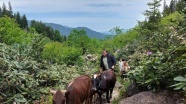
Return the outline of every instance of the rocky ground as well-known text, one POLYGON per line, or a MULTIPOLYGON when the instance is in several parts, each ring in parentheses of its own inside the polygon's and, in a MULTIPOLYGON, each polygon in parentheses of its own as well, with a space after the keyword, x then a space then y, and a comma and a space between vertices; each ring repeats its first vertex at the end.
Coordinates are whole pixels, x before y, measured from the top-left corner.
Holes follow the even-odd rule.
POLYGON ((118 104, 185 104, 184 102, 184 98, 181 97, 183 96, 179 95, 181 94, 175 91, 170 91, 172 92, 165 90, 163 90, 158 92, 153 93, 152 91, 147 91, 141 92, 130 97, 126 98, 119 102, 121 103, 118 104))
MULTIPOLYGON (((162 91, 158 91, 154 93, 151 91, 144 91, 134 95, 130 97, 125 98, 118 103, 120 104, 186 104, 185 100, 182 95, 182 94, 178 93, 180 92, 174 91, 170 91, 172 92, 165 90, 160 90, 162 91)), ((119 91, 122 86, 119 82, 117 82, 112 95, 113 95, 111 100, 111 104, 114 99, 119 97, 119 91)), ((106 94, 103 94, 102 96, 103 102, 103 104, 107 104, 105 99, 106 94)), ((98 99, 97 99, 94 104, 99 104, 98 99)))

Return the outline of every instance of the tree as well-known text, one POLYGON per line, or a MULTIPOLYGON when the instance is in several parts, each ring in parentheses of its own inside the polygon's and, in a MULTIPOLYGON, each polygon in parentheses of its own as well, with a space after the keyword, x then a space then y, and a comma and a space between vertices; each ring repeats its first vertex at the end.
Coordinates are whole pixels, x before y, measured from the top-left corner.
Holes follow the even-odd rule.
POLYGON ((88 44, 90 40, 90 38, 89 38, 84 30, 72 30, 72 31, 68 37, 68 44, 69 46, 73 46, 81 49, 82 50, 82 54, 85 54, 89 47, 88 48, 88 44))
POLYGON ((17 44, 25 43, 23 44, 29 43, 31 38, 30 39, 31 35, 26 35, 28 34, 19 27, 18 26, 18 25, 15 20, 7 16, 3 16, 5 17, 0 18, 0 42, 8 44, 9 45, 18 43, 17 44))
POLYGON ((172 13, 176 11, 176 1, 175 0, 171 0, 170 5, 170 12, 172 13))
MULTIPOLYGON (((181 25, 182 25, 180 30, 181 34, 185 34, 186 28, 186 9, 183 9, 182 13, 183 13, 184 20, 181 25)), ((186 1, 183 1, 183 5, 186 5, 186 1)))
POLYGON ((6 15, 7 11, 7 9, 5 3, 3 3, 2 8, 2 15, 6 15))
POLYGON ((163 13, 162 12, 163 16, 164 17, 170 14, 170 10, 167 4, 166 5, 166 0, 164 0, 163 13))
POLYGON ((146 38, 147 40, 154 35, 154 32, 158 30, 158 23, 161 19, 161 15, 159 10, 158 8, 162 5, 160 4, 161 0, 153 0, 153 2, 150 2, 146 4, 148 5, 150 10, 146 10, 144 14, 146 17, 145 21, 141 22, 139 22, 139 26, 143 29, 140 29, 140 32, 145 35, 146 35, 146 38))
POLYGON ((157 22, 161 19, 161 15, 158 8, 161 6, 160 2, 162 1, 160 0, 153 0, 153 2, 150 2, 146 4, 148 5, 150 10, 146 10, 144 14, 146 16, 147 16, 149 22, 157 22))
POLYGON ((65 42, 67 40, 67 36, 65 35, 63 37, 65 42))
POLYGON ((55 30, 55 34, 54 39, 55 40, 59 42, 63 42, 64 41, 62 36, 60 35, 60 31, 59 30, 55 30))
POLYGON ((2 10, 0 5, 0 17, 2 17, 2 10))
POLYGON ((186 6, 186 2, 185 4, 184 0, 178 0, 176 4, 176 11, 180 11, 179 12, 183 11, 186 6))
POLYGON ((115 35, 122 34, 123 33, 123 29, 118 26, 115 27, 108 32, 110 32, 115 35))
POLYGON ((10 1, 9 1, 8 5, 9 9, 8 14, 9 17, 13 17, 13 12, 12 7, 10 1))
POLYGON ((21 28, 21 17, 19 12, 17 12, 15 19, 16 17, 16 21, 20 26, 21 28))
POLYGON ((46 37, 50 38, 50 39, 55 41, 62 42, 63 40, 63 38, 60 34, 59 30, 55 30, 51 27, 50 26, 46 26, 45 24, 40 21, 40 22, 33 20, 32 19, 30 27, 34 28, 37 33, 41 34, 46 37))
POLYGON ((25 13, 21 19, 21 28, 26 29, 28 28, 28 24, 27 19, 25 13))

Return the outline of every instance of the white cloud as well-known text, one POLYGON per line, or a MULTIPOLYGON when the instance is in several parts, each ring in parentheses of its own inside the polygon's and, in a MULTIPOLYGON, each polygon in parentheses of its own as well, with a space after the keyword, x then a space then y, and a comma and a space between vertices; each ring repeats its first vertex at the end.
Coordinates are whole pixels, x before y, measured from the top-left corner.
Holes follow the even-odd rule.
POLYGON ((144 19, 143 12, 149 8, 146 4, 152 0, 0 0, 0 3, 4 2, 8 5, 8 1, 10 1, 12 5, 13 9, 14 12, 18 11, 22 14, 26 14, 27 18, 30 19, 40 20, 44 22, 47 22, 56 23, 73 27, 82 26, 84 26, 100 31, 108 30, 116 26, 119 26, 123 28, 130 28, 134 27, 137 23, 137 20, 142 20, 144 19))
POLYGON ((145 6, 140 4, 146 4, 148 0, 133 0, 133 2, 126 0, 0 0, 6 3, 9 1, 11 2, 13 7, 15 10, 19 10, 21 12, 30 12, 35 13, 52 12, 67 12, 65 11, 71 12, 78 11, 91 12, 95 12, 100 11, 98 12, 113 11, 119 11, 119 12, 128 10, 137 8, 138 9, 139 9, 145 6), (100 7, 90 6, 92 5, 105 5, 100 7))

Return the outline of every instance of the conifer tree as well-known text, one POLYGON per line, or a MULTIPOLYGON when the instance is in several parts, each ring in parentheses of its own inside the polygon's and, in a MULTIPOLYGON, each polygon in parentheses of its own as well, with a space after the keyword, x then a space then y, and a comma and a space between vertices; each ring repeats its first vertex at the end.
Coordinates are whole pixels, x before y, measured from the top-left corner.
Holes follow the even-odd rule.
POLYGON ((64 41, 68 40, 67 39, 66 35, 64 35, 63 38, 64 41))
POLYGON ((16 16, 15 19, 16 17, 16 21, 21 27, 21 17, 19 12, 17 12, 16 16))
POLYGON ((185 2, 183 1, 185 0, 178 0, 176 4, 176 11, 180 11, 179 12, 183 11, 186 6, 185 2))
POLYGON ((164 17, 170 14, 170 10, 167 4, 166 5, 166 0, 164 0, 163 13, 162 13, 164 17))
POLYGON ((2 8, 2 13, 3 17, 5 14, 6 16, 7 10, 5 3, 3 3, 2 8))
POLYGON ((2 17, 2 10, 0 5, 0 17, 2 17))
POLYGON ((55 36, 54 40, 60 42, 64 41, 63 40, 62 36, 60 35, 60 31, 59 30, 55 30, 55 34, 54 38, 55 36))
POLYGON ((170 12, 172 13, 176 11, 176 1, 175 0, 171 0, 170 5, 170 12))
POLYGON ((17 14, 15 12, 13 16, 15 19, 17 16, 17 14))
MULTIPOLYGON (((182 14, 183 12, 184 20, 182 23, 182 26, 181 33, 184 34, 186 33, 186 9, 183 9, 182 14)), ((186 1, 183 0, 182 4, 183 2, 183 5, 186 5, 186 1)))
POLYGON ((7 15, 10 17, 13 17, 13 12, 12 7, 10 2, 9 0, 8 7, 9 5, 9 10, 7 15))
POLYGON ((160 0, 153 0, 153 1, 148 3, 147 5, 148 5, 150 10, 146 10, 144 14, 146 17, 146 21, 145 21, 142 23, 140 23, 144 29, 146 29, 149 33, 147 34, 151 34, 158 29, 158 22, 159 22, 161 18, 161 14, 158 8, 161 6, 160 2, 162 1, 160 0))
POLYGON ((26 29, 27 29, 28 25, 26 15, 24 14, 21 19, 21 28, 26 29))
POLYGON ((144 14, 146 17, 147 15, 147 17, 150 23, 151 22, 158 22, 160 20, 161 16, 158 8, 161 6, 160 2, 162 1, 160 0, 153 0, 153 2, 150 2, 146 5, 148 5, 150 10, 146 10, 144 14))

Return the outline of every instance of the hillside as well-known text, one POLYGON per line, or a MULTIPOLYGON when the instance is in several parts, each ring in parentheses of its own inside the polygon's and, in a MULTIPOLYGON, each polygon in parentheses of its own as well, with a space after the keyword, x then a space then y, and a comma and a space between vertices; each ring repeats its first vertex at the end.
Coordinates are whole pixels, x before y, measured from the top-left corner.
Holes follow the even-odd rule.
POLYGON ((102 39, 105 37, 105 34, 98 32, 97 32, 86 27, 79 27, 73 28, 61 25, 53 23, 44 23, 48 26, 51 26, 53 29, 58 30, 59 30, 61 34, 68 36, 73 29, 79 30, 83 30, 82 29, 86 31, 88 36, 91 38, 95 38, 102 39))

